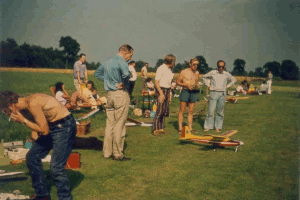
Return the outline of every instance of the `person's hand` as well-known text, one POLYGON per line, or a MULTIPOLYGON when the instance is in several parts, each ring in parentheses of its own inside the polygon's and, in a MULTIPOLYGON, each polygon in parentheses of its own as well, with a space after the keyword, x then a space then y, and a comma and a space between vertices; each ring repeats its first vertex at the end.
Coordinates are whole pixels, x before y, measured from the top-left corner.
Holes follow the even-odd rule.
POLYGON ((164 94, 160 94, 158 99, 159 103, 164 103, 162 102, 166 99, 165 98, 164 94))
POLYGON ((86 79, 85 82, 86 83, 89 81, 86 79))
POLYGON ((80 78, 78 81, 80 85, 83 84, 82 80, 80 78))
POLYGON ((117 85, 117 89, 125 89, 125 87, 122 82, 117 85))
POLYGON ((31 132, 31 137, 33 141, 36 141, 37 140, 39 136, 38 132, 34 131, 31 132))
POLYGON ((23 123, 25 119, 25 117, 18 111, 14 112, 12 112, 11 115, 11 120, 12 120, 19 123, 23 123))

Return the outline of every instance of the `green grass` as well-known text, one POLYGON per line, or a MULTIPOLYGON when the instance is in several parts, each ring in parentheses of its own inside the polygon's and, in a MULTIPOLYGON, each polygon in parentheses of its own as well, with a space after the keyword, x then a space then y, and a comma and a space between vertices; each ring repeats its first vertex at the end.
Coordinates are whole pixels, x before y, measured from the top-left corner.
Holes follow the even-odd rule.
MULTIPOLYGON (((280 81, 273 83, 273 95, 252 96, 247 100, 239 100, 236 104, 226 103, 225 116, 223 131, 235 129, 240 131, 230 138, 239 139, 246 144, 240 147, 238 152, 234 153, 234 147, 225 147, 214 152, 212 146, 179 142, 177 130, 177 115, 179 108, 179 99, 174 97, 171 106, 171 116, 166 119, 166 128, 171 134, 154 137, 148 127, 140 127, 128 128, 125 146, 125 155, 133 159, 128 162, 118 162, 102 158, 102 151, 90 150, 73 150, 81 153, 82 169, 74 171, 68 170, 68 174, 71 181, 72 195, 75 200, 116 199, 200 199, 213 200, 220 199, 224 200, 229 199, 245 200, 262 199, 266 200, 299 199, 299 113, 300 109, 299 88, 299 82, 280 81)), ((38 73, 18 72, 0 72, 1 83, 0 90, 9 89, 23 95, 39 92, 50 94, 49 85, 64 80, 67 90, 74 91, 71 74, 38 73)), ((0 113, 0 137, 6 141, 19 140, 25 140, 30 134, 30 130, 19 124, 9 123, 7 117, 0 113)), ((26 174, 27 180, 12 181, 0 180, 0 192, 11 192, 18 189, 24 194, 29 195, 33 193, 31 186, 31 178, 26 174)), ((90 118, 92 123, 91 132, 86 136, 95 136, 102 140, 105 127, 105 113, 98 113, 90 118)), ((194 120, 193 128, 199 131, 198 135, 204 135, 203 128, 204 116, 194 120)), ((0 168, 12 171, 28 171, 25 164, 21 164, 14 166, 4 166, 0 168)), ((104 95, 102 83, 90 76, 91 80, 95 82, 100 94, 104 95)), ((55 187, 53 181, 49 180, 52 199, 57 199, 55 187)), ((133 95, 138 96, 140 92, 141 81, 139 78, 133 95)), ((49 164, 44 164, 45 173, 50 175, 49 164)), ((196 110, 203 108, 203 104, 197 103, 196 110)))

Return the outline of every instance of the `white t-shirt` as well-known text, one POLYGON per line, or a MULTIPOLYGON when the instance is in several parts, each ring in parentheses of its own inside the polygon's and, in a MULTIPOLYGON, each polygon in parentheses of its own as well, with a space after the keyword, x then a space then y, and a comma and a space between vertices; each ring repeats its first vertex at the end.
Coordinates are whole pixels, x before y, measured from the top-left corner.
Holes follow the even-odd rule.
POLYGON ((266 84, 261 84, 260 89, 262 91, 267 91, 268 87, 268 85, 266 84))
POLYGON ((159 81, 159 83, 160 87, 169 88, 171 87, 171 83, 174 75, 171 70, 166 64, 162 64, 159 68, 158 66, 157 72, 156 70, 155 80, 159 81))
POLYGON ((56 99, 61 103, 63 104, 61 105, 66 105, 67 100, 64 98, 63 97, 64 93, 62 91, 58 91, 55 96, 56 96, 56 99))
POLYGON ((242 86, 240 84, 236 89, 237 92, 241 92, 240 91, 244 92, 244 90, 242 86))
POLYGON ((137 77, 137 74, 135 68, 131 65, 129 65, 129 70, 132 76, 129 80, 130 81, 136 81, 137 77))
POLYGON ((147 77, 147 67, 145 65, 141 70, 142 73, 142 77, 147 77))

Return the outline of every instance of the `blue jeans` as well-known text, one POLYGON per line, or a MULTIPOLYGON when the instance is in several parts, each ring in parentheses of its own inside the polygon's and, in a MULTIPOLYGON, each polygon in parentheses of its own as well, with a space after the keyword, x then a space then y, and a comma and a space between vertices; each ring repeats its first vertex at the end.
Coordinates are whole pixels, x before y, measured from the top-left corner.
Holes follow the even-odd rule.
POLYGON ((72 150, 72 148, 75 142, 76 128, 76 124, 75 120, 72 115, 69 119, 59 124, 49 125, 50 130, 49 135, 45 136, 40 136, 29 151, 26 156, 26 162, 30 173, 32 177, 32 185, 34 189, 37 196, 44 196, 49 195, 48 187, 47 187, 41 159, 45 158, 51 149, 53 149, 52 153, 50 166, 50 170, 55 182, 57 189, 57 193, 60 200, 71 200, 70 185, 69 180, 65 171, 65 166, 68 159, 72 150))
POLYGON ((226 98, 226 92, 218 92, 212 91, 210 92, 209 105, 209 109, 204 125, 204 129, 215 129, 222 129, 223 122, 224 116, 224 105, 226 98), (216 120, 214 120, 214 115, 215 109, 217 109, 217 113, 216 120))

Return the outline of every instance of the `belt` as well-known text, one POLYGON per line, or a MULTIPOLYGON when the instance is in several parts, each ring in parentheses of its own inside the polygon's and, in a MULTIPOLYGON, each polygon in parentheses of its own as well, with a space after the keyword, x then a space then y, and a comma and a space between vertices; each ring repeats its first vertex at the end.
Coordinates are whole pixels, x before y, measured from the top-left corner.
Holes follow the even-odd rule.
POLYGON ((211 90, 211 92, 224 92, 226 91, 221 91, 211 90))
POLYGON ((62 124, 72 118, 72 114, 69 115, 61 119, 57 120, 53 122, 49 122, 48 125, 51 126, 59 124, 62 124))
POLYGON ((171 88, 159 87, 162 89, 171 89, 171 88))

